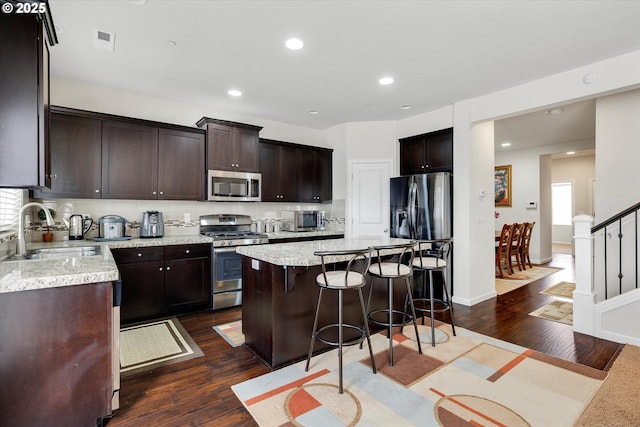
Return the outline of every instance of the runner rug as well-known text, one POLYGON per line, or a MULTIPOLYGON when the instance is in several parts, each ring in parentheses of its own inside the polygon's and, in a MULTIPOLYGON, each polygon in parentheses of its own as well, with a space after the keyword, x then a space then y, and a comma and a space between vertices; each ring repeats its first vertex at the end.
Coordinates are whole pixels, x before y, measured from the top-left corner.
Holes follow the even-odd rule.
POLYGON ((498 295, 501 295, 533 282, 534 281, 550 275, 563 269, 548 267, 544 267, 534 266, 533 268, 527 269, 521 272, 518 271, 508 278, 503 279, 497 278, 495 280, 496 291, 498 295))
POLYGON ((120 370, 122 377, 145 371, 150 371, 156 368, 203 356, 202 351, 176 318, 175 317, 127 327, 120 329, 120 370))
POLYGON ((219 325, 213 327, 214 330, 233 347, 238 347, 244 343, 244 336, 242 332, 242 325, 241 320, 236 321, 219 325))
MULTIPOLYGON (((441 324, 437 327, 447 338, 433 347, 425 342, 422 355, 417 354, 417 343, 410 338, 413 328, 405 328, 405 335, 394 334, 394 366, 388 366, 388 339, 380 333, 372 337, 377 373, 373 374, 370 367, 367 347, 351 346, 344 349, 344 394, 338 394, 338 360, 335 349, 312 358, 309 372, 304 371, 306 360, 233 386, 233 391, 260 426, 322 425, 375 426, 428 426, 495 425, 522 426, 569 426, 573 424, 602 384, 607 373, 592 368, 566 361, 456 327, 457 336, 452 335, 450 325, 441 324)), ((429 327, 420 325, 420 335, 428 335, 429 327)))

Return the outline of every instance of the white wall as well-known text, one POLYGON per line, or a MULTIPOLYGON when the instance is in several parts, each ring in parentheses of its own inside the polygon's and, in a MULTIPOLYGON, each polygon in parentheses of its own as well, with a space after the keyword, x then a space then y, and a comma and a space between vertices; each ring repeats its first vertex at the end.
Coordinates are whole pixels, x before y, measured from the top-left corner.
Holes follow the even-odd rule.
MULTIPOLYGON (((640 202, 640 190, 638 186, 640 179, 640 89, 624 93, 600 98, 596 102, 596 209, 595 213, 596 224, 633 205, 640 202)), ((640 65, 636 70, 640 75, 640 65)))

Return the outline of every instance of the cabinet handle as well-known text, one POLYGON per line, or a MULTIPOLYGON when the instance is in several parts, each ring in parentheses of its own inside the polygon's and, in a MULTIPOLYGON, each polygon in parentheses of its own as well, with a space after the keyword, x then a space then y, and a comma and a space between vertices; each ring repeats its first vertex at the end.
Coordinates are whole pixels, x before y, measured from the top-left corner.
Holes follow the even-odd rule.
POLYGON ((163 267, 159 267, 159 271, 163 271, 163 267))
POLYGON ((425 167, 425 165, 421 165, 421 169, 424 169, 425 167))
POLYGON ((158 193, 161 195, 165 194, 161 191, 158 193))
POLYGON ((57 174, 51 174, 48 176, 52 179, 57 179, 57 174))
POLYGON ((429 168, 429 167, 428 163, 426 166, 425 164, 425 168, 429 168))
POLYGON ((97 189, 96 188, 95 193, 99 193, 100 191, 101 190, 97 189))
POLYGON ((187 254, 191 253, 190 252, 190 250, 188 249, 184 252, 187 254))
POLYGON ((142 253, 137 253, 138 258, 139 257, 142 257, 142 253))
POLYGON ((166 267, 166 271, 170 271, 170 267, 166 267))
POLYGON ((155 195, 157 194, 156 191, 153 191, 152 194, 155 195))

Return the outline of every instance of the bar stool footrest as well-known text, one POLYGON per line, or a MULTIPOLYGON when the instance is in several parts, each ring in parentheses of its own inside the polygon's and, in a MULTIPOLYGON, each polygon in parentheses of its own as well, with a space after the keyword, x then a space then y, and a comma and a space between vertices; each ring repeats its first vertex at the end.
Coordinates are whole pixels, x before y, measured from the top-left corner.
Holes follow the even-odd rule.
MULTIPOLYGON (((344 328, 356 331, 360 334, 356 337, 347 341, 343 341, 342 345, 345 346, 357 345, 366 340, 366 332, 364 328, 355 325, 342 323, 342 327, 344 328)), ((321 333, 324 331, 335 328, 339 328, 339 324, 335 323, 326 325, 318 329, 314 334, 314 338, 328 345, 339 347, 339 341, 332 341, 329 339, 321 337, 321 333)))
POLYGON ((403 319, 407 319, 400 322, 396 322, 395 320, 392 320, 393 323, 390 326, 388 322, 389 313, 389 309, 378 309, 370 312, 367 317, 373 323, 380 326, 390 327, 404 326, 408 324, 413 322, 413 317, 411 313, 399 310, 393 309, 392 312, 392 316, 395 315, 402 316, 403 319), (385 320, 380 320, 374 319, 374 315, 380 314, 381 313, 385 313, 385 320))
MULTIPOLYGON (((414 301, 414 307, 416 311, 424 312, 429 313, 431 312, 430 305, 430 299, 426 298, 416 298, 412 301, 414 301), (424 303, 424 306, 419 306, 419 303, 424 303)), ((450 304, 440 299, 433 299, 434 307, 433 312, 443 312, 453 310, 450 304)))

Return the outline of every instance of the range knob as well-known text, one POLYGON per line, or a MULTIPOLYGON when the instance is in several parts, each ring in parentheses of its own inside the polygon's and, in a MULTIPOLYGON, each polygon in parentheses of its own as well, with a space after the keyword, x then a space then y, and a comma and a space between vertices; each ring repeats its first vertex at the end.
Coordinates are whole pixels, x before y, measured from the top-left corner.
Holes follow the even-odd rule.
POLYGON ((233 243, 230 239, 227 243, 228 246, 232 246, 233 244, 233 243))
POLYGON ((225 241, 221 241, 221 246, 225 246, 226 244, 226 242, 225 241))

